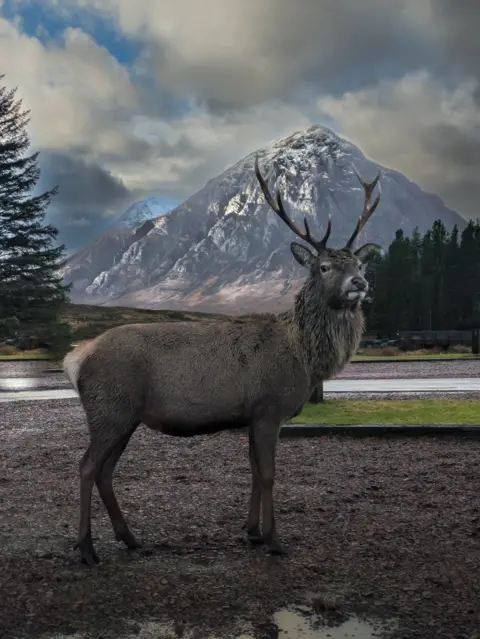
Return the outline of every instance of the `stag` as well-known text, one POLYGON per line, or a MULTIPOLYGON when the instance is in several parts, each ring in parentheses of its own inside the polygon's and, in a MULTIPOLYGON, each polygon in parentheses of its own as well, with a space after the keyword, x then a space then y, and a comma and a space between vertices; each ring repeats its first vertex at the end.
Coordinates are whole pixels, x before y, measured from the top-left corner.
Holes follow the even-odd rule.
POLYGON ((371 198, 380 176, 368 184, 354 168, 365 192, 363 212, 345 246, 339 249, 326 247, 332 229, 330 215, 324 237, 319 241, 312 237, 306 218, 304 232, 287 214, 279 190, 273 198, 256 158, 255 173, 267 202, 283 222, 308 245, 291 242, 291 251, 296 261, 308 270, 308 275, 290 311, 275 315, 266 313, 224 318, 204 323, 181 322, 125 325, 113 328, 67 354, 64 360, 64 372, 79 395, 86 416, 91 441, 80 462, 80 517, 77 544, 82 561, 90 566, 99 562, 91 532, 91 495, 95 483, 110 518, 115 537, 129 548, 139 548, 140 544, 130 530, 119 506, 112 485, 113 470, 140 423, 169 436, 188 437, 241 428, 249 430, 249 457, 252 478, 248 517, 244 526, 251 543, 264 545, 273 554, 285 554, 276 529, 273 496, 276 444, 282 424, 299 414, 319 382, 330 378, 342 370, 358 347, 364 326, 361 304, 369 287, 361 269, 380 247, 370 243, 354 251, 355 240, 380 201, 381 189, 372 205, 371 198), (260 531, 260 509, 263 521, 260 531))

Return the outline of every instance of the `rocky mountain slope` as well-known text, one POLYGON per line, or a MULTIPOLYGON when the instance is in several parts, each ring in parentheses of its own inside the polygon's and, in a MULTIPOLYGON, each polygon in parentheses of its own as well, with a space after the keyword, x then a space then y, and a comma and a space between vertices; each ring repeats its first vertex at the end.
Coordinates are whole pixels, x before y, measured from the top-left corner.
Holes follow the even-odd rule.
MULTIPOLYGON (((169 309, 186 308, 205 311, 235 313, 264 309, 279 311, 289 306, 306 273, 293 260, 288 246, 295 236, 266 204, 254 173, 255 151, 211 181, 182 204, 163 216, 153 220, 147 219, 133 228, 116 228, 70 258, 64 272, 65 280, 73 282, 72 301, 97 304, 122 305, 169 309)), ((352 231, 363 205, 363 192, 352 169, 353 162, 369 181, 381 169, 382 197, 380 205, 360 236, 358 242, 375 241, 387 247, 399 227, 409 235, 417 225, 423 232, 439 217, 449 229, 456 223, 462 228, 465 220, 446 207, 438 197, 426 193, 400 173, 380 166, 367 159, 360 150, 325 127, 315 126, 273 143, 258 152, 261 170, 273 188, 276 179, 292 216, 299 221, 306 215, 312 232, 323 233, 328 216, 332 214, 331 246, 342 246, 352 231)))

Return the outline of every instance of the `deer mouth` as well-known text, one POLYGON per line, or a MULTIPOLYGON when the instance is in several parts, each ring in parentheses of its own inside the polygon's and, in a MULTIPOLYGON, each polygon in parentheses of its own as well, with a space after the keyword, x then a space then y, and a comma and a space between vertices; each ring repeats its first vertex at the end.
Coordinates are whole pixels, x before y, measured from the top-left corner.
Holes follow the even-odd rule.
POLYGON ((362 290, 356 290, 352 291, 349 291, 346 296, 349 301, 363 300, 366 296, 366 292, 362 290))

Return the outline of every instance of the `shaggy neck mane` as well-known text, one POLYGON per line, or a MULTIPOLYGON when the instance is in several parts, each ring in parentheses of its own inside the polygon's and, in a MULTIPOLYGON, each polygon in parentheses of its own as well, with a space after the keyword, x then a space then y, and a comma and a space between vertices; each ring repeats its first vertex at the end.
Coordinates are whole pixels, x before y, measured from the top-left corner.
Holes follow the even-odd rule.
POLYGON ((335 310, 326 305, 322 292, 313 278, 309 278, 296 296, 294 307, 288 314, 289 320, 293 322, 297 329, 297 334, 311 378, 312 388, 322 380, 328 379, 341 371, 348 362, 358 347, 360 342, 364 327, 364 317, 360 306, 335 310))

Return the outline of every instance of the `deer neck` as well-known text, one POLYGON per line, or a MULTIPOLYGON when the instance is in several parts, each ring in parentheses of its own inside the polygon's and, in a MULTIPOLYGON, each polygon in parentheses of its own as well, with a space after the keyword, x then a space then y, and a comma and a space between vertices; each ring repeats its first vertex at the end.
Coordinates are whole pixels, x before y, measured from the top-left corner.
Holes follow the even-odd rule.
POLYGON ((330 308, 324 301, 322 293, 318 288, 318 284, 312 280, 308 280, 297 295, 291 317, 297 327, 297 338, 310 374, 312 387, 316 386, 320 381, 328 379, 339 373, 350 360, 359 345, 364 327, 364 317, 360 307, 342 309, 338 310, 330 308))

